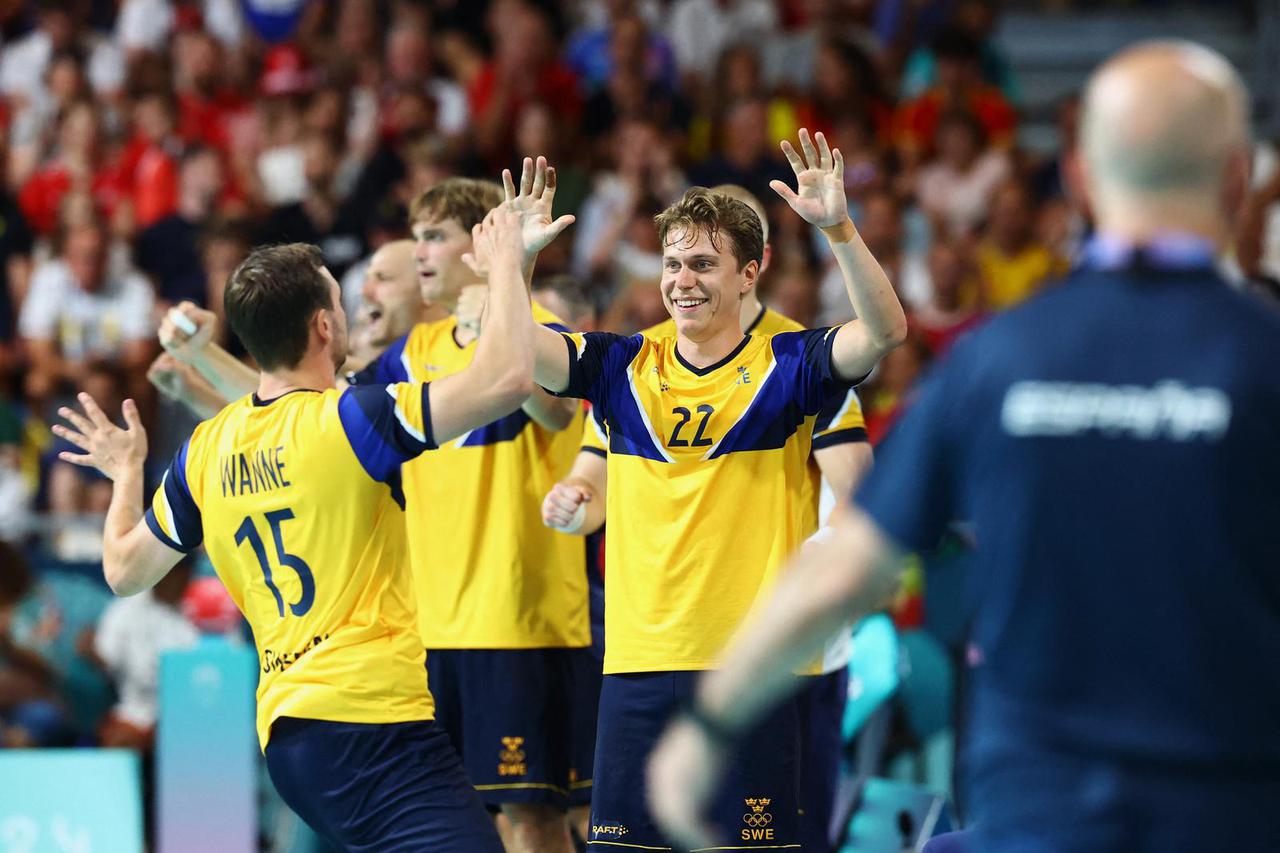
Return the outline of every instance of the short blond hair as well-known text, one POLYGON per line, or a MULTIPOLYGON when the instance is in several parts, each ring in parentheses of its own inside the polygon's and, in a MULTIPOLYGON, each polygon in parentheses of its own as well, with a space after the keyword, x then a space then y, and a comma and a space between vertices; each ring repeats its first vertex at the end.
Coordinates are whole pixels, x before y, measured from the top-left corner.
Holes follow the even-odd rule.
POLYGON ((686 240, 693 241, 699 231, 705 231, 717 251, 721 251, 720 236, 725 235, 730 243, 730 250, 738 260, 738 270, 742 269, 751 261, 762 262, 764 244, 762 219, 748 204, 723 192, 714 191, 703 187, 691 187, 681 199, 656 216, 655 220, 661 245, 665 248, 668 244, 668 234, 677 229, 686 230, 686 240))
POLYGON ((482 222, 489 211, 501 204, 505 196, 503 187, 491 181, 453 177, 444 180, 421 193, 410 206, 410 225, 427 218, 434 221, 455 220, 468 234, 475 225, 482 222))

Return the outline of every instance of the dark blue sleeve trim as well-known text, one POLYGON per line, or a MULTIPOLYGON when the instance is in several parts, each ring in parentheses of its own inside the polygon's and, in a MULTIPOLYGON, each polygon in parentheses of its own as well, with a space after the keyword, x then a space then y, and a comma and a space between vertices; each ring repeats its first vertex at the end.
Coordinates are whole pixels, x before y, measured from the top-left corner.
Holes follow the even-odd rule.
POLYGON ((580 452, 584 452, 596 455, 602 458, 607 458, 607 452, 600 448, 592 446, 587 446, 583 447, 580 447, 580 452))
POLYGON ((812 450, 818 450, 843 444, 861 443, 869 441, 865 428, 857 427, 839 430, 814 437, 812 441, 812 450))
POLYGON ((147 526, 152 533, 161 543, 174 550, 184 554, 189 553, 197 548, 198 544, 189 548, 181 546, 165 533, 159 522, 155 517, 153 509, 148 508, 144 514, 144 518, 147 526))

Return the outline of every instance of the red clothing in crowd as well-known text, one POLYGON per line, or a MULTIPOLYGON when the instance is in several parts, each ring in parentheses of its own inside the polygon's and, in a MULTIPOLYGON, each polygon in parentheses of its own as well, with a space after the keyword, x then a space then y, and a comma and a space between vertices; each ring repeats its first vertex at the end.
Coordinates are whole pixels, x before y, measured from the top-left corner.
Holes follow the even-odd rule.
POLYGON ((157 143, 142 136, 135 136, 126 147, 121 160, 121 177, 127 193, 133 204, 135 227, 140 230, 173 213, 177 207, 178 185, 178 163, 176 154, 170 151, 171 146, 157 143))
MULTIPOLYGON (((59 211, 63 199, 73 186, 72 174, 61 163, 55 163, 40 168, 22 186, 18 195, 18 203, 24 217, 32 230, 39 235, 50 235, 56 230, 59 223, 59 211)), ((118 169, 105 167, 96 171, 92 179, 90 190, 99 212, 109 218, 114 211, 123 191, 118 169)))
MULTIPOLYGON (((895 120, 897 141, 900 146, 915 151, 932 152, 937 129, 948 106, 943 90, 934 88, 900 107, 895 120)), ((984 85, 974 88, 961 106, 972 114, 984 130, 989 144, 1006 147, 1012 141, 1017 119, 1016 113, 997 88, 984 85)))
MULTIPOLYGON (((554 61, 543 66, 530 88, 514 95, 509 102, 503 125, 507 128, 509 137, 524 107, 531 101, 545 102, 557 119, 567 124, 576 124, 581 114, 582 104, 577 77, 569 67, 560 61, 554 61)), ((499 69, 496 62, 490 61, 468 88, 467 94, 473 123, 486 113, 495 96, 499 83, 499 69)), ((495 160, 505 163, 507 152, 495 152, 495 160)))

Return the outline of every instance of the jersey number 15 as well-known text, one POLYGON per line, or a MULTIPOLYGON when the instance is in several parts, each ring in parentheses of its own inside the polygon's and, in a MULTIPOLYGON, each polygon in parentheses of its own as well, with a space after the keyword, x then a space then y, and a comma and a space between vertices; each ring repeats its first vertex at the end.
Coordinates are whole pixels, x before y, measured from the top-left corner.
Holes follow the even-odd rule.
MULTIPOLYGON (((270 528, 279 565, 293 569, 300 580, 301 592, 299 600, 288 605, 293 616, 302 616, 310 610, 314 602, 315 584, 311 569, 303 559, 285 551, 281 529, 281 522, 295 518, 292 509, 282 509, 265 513, 265 518, 270 528)), ((280 591, 273 580, 272 571, 262 539, 251 516, 246 516, 235 534, 236 546, 249 542, 261 567, 266 585, 273 595, 281 618, 285 615, 285 604, 280 591)))

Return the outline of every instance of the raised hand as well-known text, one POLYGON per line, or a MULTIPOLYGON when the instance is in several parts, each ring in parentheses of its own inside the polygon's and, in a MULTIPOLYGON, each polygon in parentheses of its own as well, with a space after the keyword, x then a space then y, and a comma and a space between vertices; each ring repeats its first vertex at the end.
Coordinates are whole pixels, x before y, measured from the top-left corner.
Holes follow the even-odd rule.
POLYGON ((84 410, 83 414, 67 407, 60 408, 57 414, 73 425, 74 429, 59 424, 51 427, 55 434, 80 448, 85 453, 59 452, 59 458, 63 461, 84 467, 93 467, 113 481, 131 469, 141 471, 147 452, 147 438, 134 400, 125 400, 122 409, 127 427, 122 429, 113 424, 90 395, 82 392, 78 398, 84 410))
POLYGON ((781 141, 781 147, 796 176, 798 190, 793 190, 780 180, 771 181, 770 185, 805 221, 820 228, 827 228, 841 224, 849 218, 844 188, 844 162, 839 150, 830 148, 823 134, 818 132, 813 140, 805 128, 798 131, 803 158, 787 140, 781 141))
POLYGON ((213 312, 203 309, 188 301, 183 301, 166 313, 161 323, 159 334, 160 342, 166 351, 183 363, 189 363, 211 342, 217 331, 217 318, 213 312), (195 329, 194 333, 190 332, 191 327, 195 329))
POLYGON ((548 166, 545 157, 539 156, 535 162, 532 158, 524 158, 520 183, 518 191, 510 170, 503 170, 503 181, 506 199, 503 204, 520 218, 526 260, 531 261, 566 228, 575 221, 573 215, 565 215, 552 220, 552 208, 556 187, 556 175, 554 167, 548 166))

